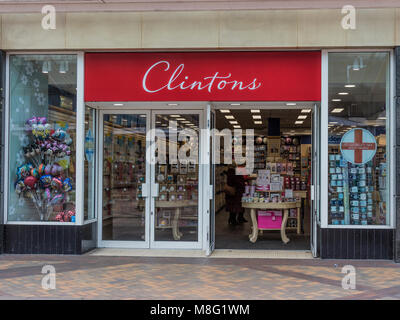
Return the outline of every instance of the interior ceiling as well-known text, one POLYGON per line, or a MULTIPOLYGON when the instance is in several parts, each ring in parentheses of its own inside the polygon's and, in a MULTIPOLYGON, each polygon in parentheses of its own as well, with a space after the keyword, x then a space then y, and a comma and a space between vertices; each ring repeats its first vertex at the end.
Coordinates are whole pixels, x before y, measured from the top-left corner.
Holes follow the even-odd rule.
POLYGON ((216 125, 217 129, 221 130, 225 128, 233 129, 233 125, 228 121, 237 121, 243 130, 248 129, 254 129, 256 135, 267 135, 268 131, 268 118, 280 118, 280 130, 282 135, 296 135, 311 134, 311 129, 312 113, 310 112, 306 113, 301 111, 307 109, 309 110, 313 108, 314 104, 309 102, 296 102, 296 106, 288 106, 283 102, 271 102, 259 103, 246 102, 244 103, 240 103, 240 106, 232 106, 231 103, 217 103, 215 104, 218 109, 216 112, 216 125), (253 119, 253 115, 260 115, 262 119, 253 119), (299 116, 305 116, 307 119, 298 119, 299 116), (255 124, 254 121, 262 121, 262 124, 255 124), (296 121, 303 121, 303 124, 295 124, 296 121), (229 110, 229 113, 224 113, 220 110, 229 110), (229 115, 234 117, 234 119, 226 119, 229 115), (254 110, 260 110, 260 112, 251 112, 252 108, 254 110))
POLYGON ((387 93, 388 60, 388 54, 383 52, 379 53, 367 53, 359 54, 355 53, 337 54, 330 54, 329 63, 329 108, 330 114, 344 119, 355 118, 362 118, 370 121, 375 120, 379 117, 385 116, 387 93), (363 61, 364 67, 359 70, 353 70, 352 66, 355 58, 363 56, 363 61), (345 109, 341 113, 333 114, 330 112, 335 108, 341 108, 345 109), (344 87, 349 84, 355 86, 351 88, 344 87), (338 95, 342 92, 349 93, 346 95, 338 95), (333 101, 333 99, 340 99, 340 101, 333 101))
MULTIPOLYGON (((61 12, 104 11, 188 11, 222 10, 257 10, 280 9, 338 9, 349 4, 347 0, 252 0, 177 0, 173 1, 169 0, 67 0, 46 1, 46 0, 0 0, 0 13, 33 12, 41 12, 41 7, 46 4, 51 4, 56 6, 57 11, 61 12)), ((400 6, 398 0, 352 0, 351 5, 357 8, 395 8, 400 6)))

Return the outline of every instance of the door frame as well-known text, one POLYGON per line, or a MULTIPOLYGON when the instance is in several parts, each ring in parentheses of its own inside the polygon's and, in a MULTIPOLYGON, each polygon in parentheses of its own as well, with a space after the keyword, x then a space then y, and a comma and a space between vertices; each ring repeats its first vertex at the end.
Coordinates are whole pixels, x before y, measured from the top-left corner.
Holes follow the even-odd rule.
MULTIPOLYGON (((318 256, 318 242, 317 225, 320 225, 320 209, 321 197, 320 193, 321 189, 321 147, 320 143, 321 139, 321 103, 317 102, 311 106, 303 107, 299 106, 293 107, 283 107, 285 110, 309 109, 310 107, 312 116, 311 125, 314 126, 314 121, 318 124, 315 132, 311 130, 311 147, 315 148, 318 158, 317 163, 315 166, 315 173, 312 166, 312 180, 317 182, 315 187, 313 189, 313 198, 316 199, 317 207, 315 211, 312 203, 314 200, 310 202, 310 210, 309 214, 311 215, 310 226, 310 248, 306 250, 310 250, 314 258, 318 256), (316 111, 318 113, 317 118, 314 119, 316 111), (314 145, 316 141, 318 145, 314 145)), ((211 234, 209 238, 205 240, 204 251, 205 249, 207 255, 211 255, 215 248, 216 242, 211 237, 213 231, 215 236, 215 213, 214 216, 214 231, 211 230, 212 226, 207 222, 208 229, 206 235, 211 234)), ((211 118, 211 113, 224 108, 215 103, 208 103, 206 113, 207 120, 211 118)), ((246 109, 250 110, 256 107, 243 105, 239 106, 229 106, 229 109, 246 109)), ((270 106, 262 107, 257 106, 256 108, 269 109, 273 110, 276 109, 282 109, 282 107, 268 107, 270 106)), ((209 211, 211 205, 206 202, 210 200, 204 200, 209 211)), ((213 147, 208 141, 207 143, 210 151, 213 147)), ((212 165, 210 162, 208 171, 212 169, 212 165)), ((204 181, 210 181, 209 177, 204 181)), ((205 215, 207 219, 210 215, 205 215)), ((210 139, 210 134, 207 138, 210 139)), ((205 127, 211 127, 209 125, 205 127)), ((310 191, 310 197, 311 195, 311 189, 310 191)))
MULTIPOLYGON (((131 241, 109 240, 102 240, 103 212, 103 159, 104 125, 103 116, 106 114, 146 114, 146 133, 148 128, 150 128, 150 121, 151 111, 149 110, 135 109, 99 109, 97 115, 97 124, 98 122, 97 131, 97 164, 96 173, 99 182, 97 186, 96 199, 97 207, 98 227, 97 233, 98 239, 98 248, 135 248, 142 249, 150 247, 150 235, 149 230, 150 216, 149 212, 150 204, 150 198, 148 195, 145 199, 145 241, 131 241)), ((150 165, 149 161, 146 161, 146 184, 147 194, 150 195, 150 165)), ((149 142, 147 139, 147 133, 146 135, 146 150, 149 142)))
MULTIPOLYGON (((198 159, 199 163, 198 182, 198 225, 197 234, 198 236, 197 241, 156 241, 154 236, 155 234, 154 226, 155 216, 155 198, 151 194, 150 201, 150 248, 155 249, 202 249, 203 245, 202 243, 203 235, 203 213, 205 208, 204 205, 205 198, 204 197, 204 189, 203 187, 205 182, 206 166, 203 161, 203 155, 206 151, 205 140, 203 136, 204 130, 201 130, 205 127, 204 120, 204 109, 181 109, 175 108, 170 110, 156 109, 151 109, 151 129, 155 129, 156 115, 161 114, 167 115, 170 114, 195 114, 199 115, 199 149, 198 159)), ((150 185, 153 190, 156 183, 155 176, 155 164, 151 164, 150 175, 150 185)), ((151 143, 151 157, 155 156, 155 130, 152 130, 150 139, 151 143)), ((154 163, 154 157, 152 163, 154 163)))
POLYGON ((312 128, 311 143, 312 141, 311 148, 312 153, 311 156, 311 172, 312 186, 310 192, 310 205, 311 209, 310 226, 310 238, 311 252, 314 258, 318 256, 318 245, 317 228, 320 221, 320 207, 321 199, 320 195, 321 159, 321 143, 320 145, 321 137, 320 133, 321 131, 321 118, 320 105, 315 104, 312 111, 312 123, 311 121, 312 128))
POLYGON ((204 139, 207 151, 205 154, 205 160, 208 165, 205 174, 204 188, 206 189, 205 195, 206 213, 204 225, 205 225, 204 247, 206 256, 210 256, 215 249, 215 167, 215 139, 214 132, 216 121, 216 113, 215 109, 211 103, 208 102, 206 112, 206 130, 204 139))
POLYGON ((97 114, 97 133, 96 147, 98 151, 96 155, 97 164, 96 175, 99 179, 96 193, 97 213, 98 222, 97 231, 97 240, 99 248, 119 248, 142 249, 202 249, 203 230, 204 192, 204 177, 207 170, 201 159, 206 150, 205 141, 202 135, 204 126, 204 109, 180 109, 176 108, 168 110, 155 108, 143 109, 139 109, 132 107, 119 109, 99 108, 97 114), (146 132, 151 131, 150 135, 146 134, 146 151, 151 147, 150 154, 153 157, 155 152, 154 135, 155 121, 155 115, 160 114, 199 114, 199 151, 198 212, 198 237, 197 241, 155 241, 154 236, 154 217, 155 203, 155 199, 153 195, 155 180, 155 165, 146 159, 146 186, 147 194, 145 208, 145 241, 134 241, 102 240, 103 190, 103 155, 104 127, 103 116, 106 114, 146 114, 146 132))

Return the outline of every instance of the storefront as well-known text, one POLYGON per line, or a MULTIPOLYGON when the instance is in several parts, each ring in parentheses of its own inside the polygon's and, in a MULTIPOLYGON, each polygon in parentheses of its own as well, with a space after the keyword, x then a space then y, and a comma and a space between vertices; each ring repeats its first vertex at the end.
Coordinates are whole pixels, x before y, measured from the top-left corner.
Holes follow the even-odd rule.
POLYGON ((80 254, 95 247, 185 249, 199 249, 210 255, 215 246, 216 171, 215 155, 225 148, 216 148, 217 132, 224 130, 257 130, 251 144, 258 138, 267 138, 254 151, 277 144, 278 153, 273 160, 270 153, 254 167, 255 181, 261 181, 261 173, 270 170, 264 184, 250 183, 242 198, 242 203, 289 203, 301 200, 296 192, 307 191, 309 222, 309 248, 316 258, 394 259, 395 181, 394 143, 396 120, 394 114, 394 67, 392 50, 365 49, 359 50, 172 52, 119 52, 7 53, 6 80, 4 196, 4 252, 12 253, 80 254), (287 172, 287 165, 279 151, 285 149, 282 138, 291 137, 292 133, 275 124, 290 115, 296 117, 291 127, 299 129, 307 119, 310 131, 302 136, 309 146, 307 162, 298 165, 308 170, 298 174, 300 187, 284 182, 297 174, 287 172), (271 173, 275 173, 277 199, 251 190, 250 186, 272 188, 271 173), (180 153, 182 135, 186 136, 184 145, 195 146, 188 152, 180 153), (234 120, 225 127, 216 125, 218 118, 234 120), (245 125, 244 117, 251 115, 254 110, 253 121, 245 125), (160 150, 163 140, 168 146, 166 153, 160 150), (286 169, 277 178, 277 167, 286 169), (278 115, 277 110, 288 113, 278 115))

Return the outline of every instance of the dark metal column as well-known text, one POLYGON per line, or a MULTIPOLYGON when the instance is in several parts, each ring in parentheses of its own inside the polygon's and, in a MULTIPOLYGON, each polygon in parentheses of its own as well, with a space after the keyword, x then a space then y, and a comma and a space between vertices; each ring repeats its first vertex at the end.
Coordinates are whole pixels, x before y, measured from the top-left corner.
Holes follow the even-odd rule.
POLYGON ((0 254, 3 253, 4 243, 4 227, 3 222, 4 214, 3 210, 4 198, 4 192, 3 188, 4 180, 4 176, 3 172, 5 155, 4 156, 5 135, 5 131, 4 133, 5 127, 4 111, 5 103, 5 69, 6 71, 5 60, 6 54, 4 51, 0 51, 0 254))
POLYGON ((394 255, 396 262, 400 262, 400 47, 395 47, 395 77, 396 75, 395 84, 395 101, 396 123, 396 173, 396 188, 395 192, 396 196, 396 223, 394 250, 395 250, 394 255))

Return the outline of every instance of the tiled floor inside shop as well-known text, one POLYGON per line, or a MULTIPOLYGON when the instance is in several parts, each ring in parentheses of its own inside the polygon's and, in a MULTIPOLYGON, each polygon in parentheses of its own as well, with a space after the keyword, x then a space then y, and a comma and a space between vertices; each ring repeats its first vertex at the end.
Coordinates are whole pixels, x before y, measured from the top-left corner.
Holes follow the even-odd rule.
POLYGON ((251 232, 251 220, 247 211, 245 214, 245 218, 248 222, 236 225, 228 225, 228 219, 229 213, 223 209, 216 214, 216 226, 215 228, 216 232, 215 236, 216 240, 215 245, 216 249, 241 249, 278 250, 310 250, 310 220, 308 214, 305 215, 304 224, 304 233, 298 234, 292 231, 287 231, 287 235, 290 239, 289 243, 284 244, 281 239, 280 231, 264 231, 262 235, 259 235, 257 242, 253 243, 249 241, 249 235, 251 232))

